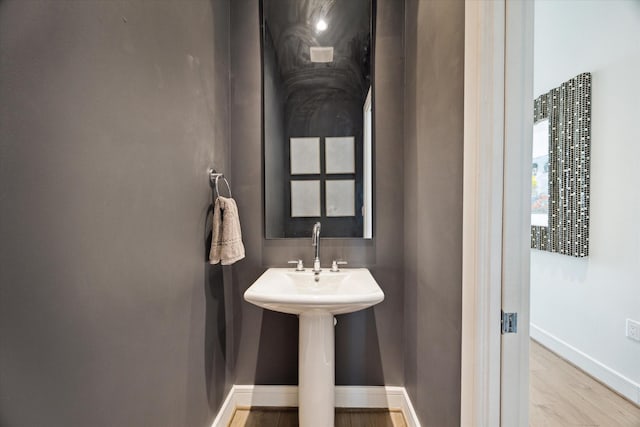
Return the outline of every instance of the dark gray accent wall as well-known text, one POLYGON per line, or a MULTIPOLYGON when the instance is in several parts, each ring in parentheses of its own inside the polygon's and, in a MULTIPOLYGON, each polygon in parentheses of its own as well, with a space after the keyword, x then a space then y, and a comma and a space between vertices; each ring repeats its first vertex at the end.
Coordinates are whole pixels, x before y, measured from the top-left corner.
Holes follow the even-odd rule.
POLYGON ((405 340, 406 387, 423 426, 460 426, 461 316, 462 255, 463 124, 464 42, 464 2, 460 0, 406 0, 405 13, 405 125, 404 174, 405 340))
MULTIPOLYGON (((403 114, 403 24, 404 14, 402 2, 395 0, 378 0, 375 57, 375 225, 373 240, 351 239, 321 239, 321 257, 323 266, 328 266, 333 258, 346 259, 353 267, 368 266, 385 293, 385 301, 374 308, 349 315, 338 316, 336 331, 336 383, 341 384, 378 385, 400 385, 404 384, 403 329, 404 294, 403 289, 403 114)), ((308 239, 289 239, 265 240, 262 215, 261 97, 259 12, 257 0, 236 0, 231 3, 231 149, 234 195, 238 203, 247 257, 234 265, 235 323, 237 342, 237 384, 297 384, 297 368, 298 321, 296 317, 260 309, 244 301, 242 295, 255 279, 269 266, 285 266, 289 259, 303 258, 308 266, 312 260, 311 231, 308 239)))
POLYGON ((155 1, 2 1, 0 10, 0 426, 209 426, 233 379, 230 360, 232 329, 225 324, 231 313, 220 267, 210 267, 206 261, 206 224, 210 193, 206 171, 212 165, 225 172, 229 169, 229 0, 155 1))

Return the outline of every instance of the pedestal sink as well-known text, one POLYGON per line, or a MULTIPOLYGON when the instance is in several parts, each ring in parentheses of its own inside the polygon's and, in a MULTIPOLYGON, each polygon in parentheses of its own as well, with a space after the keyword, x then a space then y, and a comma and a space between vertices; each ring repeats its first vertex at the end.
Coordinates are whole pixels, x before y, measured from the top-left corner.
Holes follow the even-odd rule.
POLYGON ((282 268, 270 268, 249 287, 244 295, 245 300, 263 308, 299 316, 299 421, 301 427, 333 427, 335 399, 334 394, 335 378, 334 327, 334 315, 357 311, 379 303, 384 299, 384 294, 368 270, 364 268, 343 269, 338 272, 323 271, 316 277, 313 272, 282 268))

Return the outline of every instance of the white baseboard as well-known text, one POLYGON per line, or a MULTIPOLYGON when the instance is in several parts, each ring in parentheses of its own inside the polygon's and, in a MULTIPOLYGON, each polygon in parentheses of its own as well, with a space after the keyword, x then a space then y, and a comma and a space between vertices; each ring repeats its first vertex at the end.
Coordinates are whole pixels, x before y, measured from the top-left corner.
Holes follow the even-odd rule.
MULTIPOLYGON (((404 387, 370 386, 336 386, 335 399, 336 407, 343 408, 384 408, 401 410, 409 427, 421 427, 408 395, 404 387)), ((212 427, 226 427, 230 422, 237 407, 249 407, 253 406, 272 407, 298 407, 298 386, 292 386, 234 385, 227 396, 221 408, 213 422, 212 427)))
POLYGON ((585 353, 574 347, 543 329, 533 324, 530 324, 530 336, 535 340, 586 372, 609 387, 633 402, 640 405, 640 385, 585 353))
POLYGON ((235 403, 234 385, 232 387, 215 417, 211 427, 227 427, 233 417, 236 406, 235 403))

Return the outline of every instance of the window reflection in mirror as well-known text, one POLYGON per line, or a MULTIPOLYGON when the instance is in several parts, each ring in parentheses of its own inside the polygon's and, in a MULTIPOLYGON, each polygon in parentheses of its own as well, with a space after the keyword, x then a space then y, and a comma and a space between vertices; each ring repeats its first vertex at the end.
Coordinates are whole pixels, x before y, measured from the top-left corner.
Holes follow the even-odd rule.
POLYGON ((538 226, 548 227, 549 205, 549 119, 544 119, 534 124, 533 131, 532 170, 531 217, 531 225, 538 226))
POLYGON ((373 111, 372 76, 373 0, 261 0, 262 48, 265 238, 309 237, 314 222, 321 221, 323 237, 342 237, 371 238, 373 229, 372 194, 373 111))

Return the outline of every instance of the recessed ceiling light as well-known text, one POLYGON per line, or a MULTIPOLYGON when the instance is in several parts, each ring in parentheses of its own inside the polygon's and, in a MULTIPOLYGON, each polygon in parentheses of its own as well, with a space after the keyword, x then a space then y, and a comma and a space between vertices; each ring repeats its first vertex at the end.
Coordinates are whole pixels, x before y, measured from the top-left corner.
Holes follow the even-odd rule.
POLYGON ((322 18, 318 20, 316 24, 316 29, 318 32, 322 32, 326 30, 328 27, 328 26, 327 22, 323 19, 322 18))

